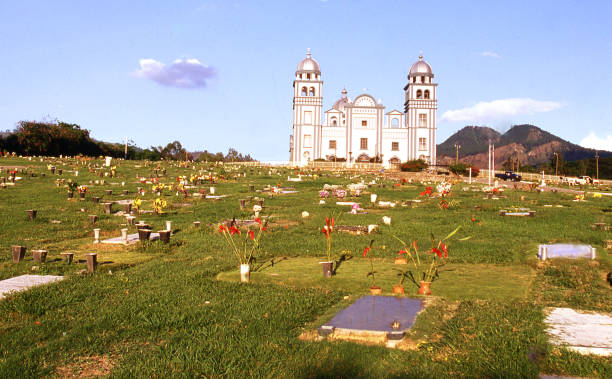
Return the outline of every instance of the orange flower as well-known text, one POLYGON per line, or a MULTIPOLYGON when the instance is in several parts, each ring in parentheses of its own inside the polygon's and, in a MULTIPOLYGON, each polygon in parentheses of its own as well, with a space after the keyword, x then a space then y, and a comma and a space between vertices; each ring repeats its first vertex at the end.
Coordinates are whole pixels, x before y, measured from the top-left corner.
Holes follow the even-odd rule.
POLYGON ((219 232, 223 232, 227 231, 227 227, 225 225, 221 224, 219 226, 219 232))
POLYGON ((254 240, 254 233, 251 229, 250 231, 249 229, 248 234, 251 240, 254 240))
POLYGON ((446 258, 448 257, 447 250, 447 246, 445 245, 446 244, 440 243, 440 247, 441 249, 444 253, 444 257, 446 258))

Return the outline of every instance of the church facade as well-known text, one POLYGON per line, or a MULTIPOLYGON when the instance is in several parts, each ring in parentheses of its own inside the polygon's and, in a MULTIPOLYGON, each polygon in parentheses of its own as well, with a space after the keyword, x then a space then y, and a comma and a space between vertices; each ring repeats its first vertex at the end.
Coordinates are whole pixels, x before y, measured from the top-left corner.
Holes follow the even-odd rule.
POLYGON ((325 159, 329 161, 344 160, 351 163, 358 162, 381 162, 386 166, 415 159, 424 159, 428 164, 436 165, 436 131, 437 85, 433 80, 434 75, 430 65, 420 56, 418 61, 411 66, 408 76, 408 83, 404 86, 405 98, 403 111, 393 110, 385 113, 385 106, 368 94, 361 94, 353 99, 349 98, 346 89, 342 89, 341 96, 330 109, 323 112, 323 82, 319 65, 308 50, 306 58, 299 62, 293 83, 294 90, 293 103, 293 132, 290 138, 290 160, 292 165, 300 166, 316 159, 325 159))

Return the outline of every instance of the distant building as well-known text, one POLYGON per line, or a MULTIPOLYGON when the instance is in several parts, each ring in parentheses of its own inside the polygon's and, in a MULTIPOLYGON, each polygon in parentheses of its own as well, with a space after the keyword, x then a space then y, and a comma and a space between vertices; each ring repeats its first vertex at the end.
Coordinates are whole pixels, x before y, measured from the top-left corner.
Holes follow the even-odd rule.
POLYGON ((366 162, 378 160, 387 165, 421 158, 431 164, 436 164, 436 130, 437 84, 433 82, 434 75, 430 65, 420 56, 410 69, 405 90, 404 112, 393 110, 384 114, 384 105, 369 94, 362 94, 351 100, 347 95, 346 89, 342 90, 340 98, 334 102, 333 106, 322 114, 323 98, 323 82, 319 65, 308 50, 306 57, 298 64, 293 83, 294 90, 293 105, 293 132, 290 138, 290 161, 295 165, 303 165, 312 160, 321 158, 331 161, 342 158, 350 162, 366 162))

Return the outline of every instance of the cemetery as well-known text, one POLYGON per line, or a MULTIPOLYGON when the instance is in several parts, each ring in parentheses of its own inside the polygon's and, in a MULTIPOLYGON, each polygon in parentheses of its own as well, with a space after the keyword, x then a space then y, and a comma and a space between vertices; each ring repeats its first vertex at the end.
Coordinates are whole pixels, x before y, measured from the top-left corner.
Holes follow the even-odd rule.
POLYGON ((612 217, 612 186, 582 187, 580 194, 543 187, 536 181, 516 186, 514 182, 488 183, 458 176, 379 170, 325 170, 321 168, 169 161, 142 161, 79 157, 4 156, 0 158, 0 289, 0 377, 78 376, 96 366, 96 375, 141 376, 145 372, 158 376, 403 377, 536 377, 541 374, 612 378, 612 217))

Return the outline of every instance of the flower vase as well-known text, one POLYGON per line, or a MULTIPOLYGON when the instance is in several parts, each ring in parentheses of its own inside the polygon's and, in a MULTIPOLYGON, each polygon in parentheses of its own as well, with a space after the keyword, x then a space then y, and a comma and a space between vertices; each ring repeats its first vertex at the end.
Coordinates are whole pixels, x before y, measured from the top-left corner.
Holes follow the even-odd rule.
POLYGON ((427 281, 420 281, 420 286, 418 292, 419 295, 431 295, 432 293, 430 288, 431 282, 427 281))
POLYGON ((403 286, 401 284, 399 285, 394 285, 393 288, 393 293, 396 294, 404 294, 405 291, 403 286))
POLYGON ((322 266, 323 272, 323 276, 326 278, 331 278, 333 273, 333 262, 331 261, 328 261, 324 262, 319 262, 322 266))
POLYGON ((378 286, 371 286, 370 289, 370 293, 373 295, 381 295, 382 293, 382 288, 378 286))
POLYGON ((244 283, 249 283, 250 279, 250 265, 248 264, 241 264, 240 267, 240 281, 244 283))

